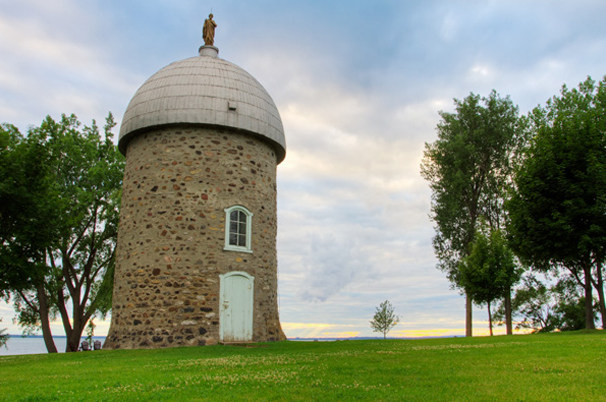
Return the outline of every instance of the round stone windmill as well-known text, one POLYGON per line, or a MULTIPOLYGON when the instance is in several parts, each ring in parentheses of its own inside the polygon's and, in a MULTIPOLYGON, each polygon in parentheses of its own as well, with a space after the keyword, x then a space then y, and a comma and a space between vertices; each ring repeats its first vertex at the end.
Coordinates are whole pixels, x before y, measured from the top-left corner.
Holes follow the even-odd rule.
POLYGON ((276 215, 276 167, 285 158, 285 138, 279 113, 273 101, 261 84, 240 67, 218 57, 218 49, 213 46, 214 24, 211 37, 205 25, 204 37, 206 45, 200 48, 198 56, 175 62, 163 68, 147 80, 134 95, 124 115, 119 136, 119 149, 126 157, 126 161, 116 259, 111 327, 105 344, 105 348, 148 348, 211 344, 219 342, 256 342, 285 339, 279 321, 277 300, 276 215))

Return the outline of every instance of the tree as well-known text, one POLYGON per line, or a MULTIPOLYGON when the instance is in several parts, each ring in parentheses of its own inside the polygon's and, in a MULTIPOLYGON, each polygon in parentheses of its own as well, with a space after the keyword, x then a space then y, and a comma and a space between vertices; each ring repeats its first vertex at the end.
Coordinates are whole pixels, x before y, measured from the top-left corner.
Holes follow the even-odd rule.
MULTIPOLYGON (((523 280, 522 286, 517 289, 512 300, 512 307, 513 315, 519 318, 515 329, 527 328, 540 332, 549 332, 554 330, 557 326, 557 316, 554 310, 555 303, 553 293, 543 282, 538 280, 535 276, 527 275, 523 280)), ((502 304, 494 315, 495 320, 502 320, 504 316, 504 307, 502 304)))
MULTIPOLYGON (((584 291, 579 291, 580 288, 576 279, 568 275, 563 274, 559 276, 558 282, 550 288, 552 296, 555 301, 553 307, 555 319, 554 320, 556 329, 563 331, 579 330, 584 328, 586 323, 585 314, 585 298, 583 295, 584 291)), ((595 320, 596 307, 592 301, 592 320, 595 320)))
POLYGON ((51 332, 49 317, 52 311, 49 295, 44 289, 44 274, 46 267, 46 254, 48 246, 58 237, 56 217, 53 212, 56 208, 57 195, 49 178, 51 174, 50 154, 44 145, 41 136, 33 130, 28 137, 24 138, 15 126, 4 124, 0 128, 0 271, 0 294, 7 302, 12 293, 19 300, 19 293, 26 291, 34 292, 35 302, 40 318, 39 323, 45 336, 45 343, 49 352, 57 352, 51 337, 45 335, 51 332))
MULTIPOLYGON (((550 332, 556 330, 564 331, 581 329, 585 326, 584 305, 585 299, 579 292, 579 287, 575 280, 565 273, 557 274, 558 280, 555 284, 547 285, 532 274, 528 274, 523 280, 522 286, 518 288, 512 301, 512 306, 514 314, 518 319, 517 329, 524 328, 532 329, 537 332, 550 332)), ((502 319, 504 310, 502 305, 495 314, 495 319, 502 319)), ((548 283, 551 278, 547 278, 548 283)))
POLYGON ((583 329, 585 326, 585 297, 578 298, 579 299, 561 304, 556 307, 558 307, 557 311, 559 320, 558 327, 561 331, 571 331, 583 329))
POLYGON ((536 270, 544 272, 566 268, 584 290, 586 328, 594 328, 592 286, 598 291, 602 325, 606 329, 606 313, 603 278, 606 251, 606 78, 596 86, 595 82, 589 78, 576 89, 570 90, 563 86, 559 97, 555 96, 547 102, 547 106, 535 108, 531 114, 534 136, 527 151, 523 162, 515 175, 515 190, 507 204, 509 215, 508 229, 512 247, 517 254, 536 270))
POLYGON ((378 332, 383 333, 385 339, 386 339, 386 335, 394 326, 398 324, 399 318, 395 313, 394 308, 388 300, 384 300, 376 309, 375 314, 373 318, 370 322, 371 327, 374 332, 378 332))
MULTIPOLYGON (((500 229, 503 221, 503 205, 507 189, 510 185, 512 169, 525 140, 525 120, 518 117, 518 110, 508 97, 502 98, 493 90, 487 99, 473 93, 461 101, 455 99, 455 113, 440 112, 441 120, 437 127, 438 139, 432 144, 425 143, 424 158, 421 167, 421 174, 429 182, 432 193, 432 218, 435 223, 436 234, 433 240, 434 249, 439 260, 438 268, 445 272, 454 287, 466 292, 460 280, 459 262, 469 254, 480 220, 486 221, 492 229, 500 229)), ((466 311, 466 336, 472 336, 472 299, 467 294, 466 311)))
POLYGON ((82 126, 75 116, 64 116, 57 122, 48 116, 39 127, 30 129, 24 138, 14 126, 3 124, 0 133, 0 205, 0 292, 5 300, 11 299, 18 314, 19 323, 28 330, 41 327, 48 351, 56 352, 49 323, 56 315, 60 315, 67 338, 66 351, 76 351, 83 331, 88 321, 97 313, 106 313, 111 307, 114 256, 124 160, 113 143, 111 130, 115 125, 111 114, 107 117, 103 139, 94 121, 90 127, 82 126))
POLYGON ((519 279, 520 270, 516 268, 514 253, 508 248, 504 238, 499 231, 495 230, 487 236, 478 232, 469 255, 462 259, 459 268, 460 281, 470 298, 478 305, 487 304, 490 335, 493 336, 493 322, 491 310, 491 304, 496 300, 504 298, 506 294, 519 279))

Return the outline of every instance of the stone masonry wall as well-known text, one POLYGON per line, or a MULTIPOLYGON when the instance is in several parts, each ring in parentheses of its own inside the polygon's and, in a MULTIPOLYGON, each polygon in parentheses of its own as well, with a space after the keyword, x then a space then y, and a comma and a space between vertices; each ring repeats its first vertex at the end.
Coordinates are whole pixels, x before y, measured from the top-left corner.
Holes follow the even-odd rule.
POLYGON ((172 127, 151 131, 137 136, 128 144, 117 252, 111 325, 105 348, 147 348, 212 344, 219 341, 219 274, 243 270, 254 277, 253 341, 270 341, 284 338, 279 321, 277 304, 276 211, 276 154, 267 143, 252 136, 227 130, 198 127, 172 127), (240 204, 252 212, 252 253, 225 251, 225 208, 240 204))

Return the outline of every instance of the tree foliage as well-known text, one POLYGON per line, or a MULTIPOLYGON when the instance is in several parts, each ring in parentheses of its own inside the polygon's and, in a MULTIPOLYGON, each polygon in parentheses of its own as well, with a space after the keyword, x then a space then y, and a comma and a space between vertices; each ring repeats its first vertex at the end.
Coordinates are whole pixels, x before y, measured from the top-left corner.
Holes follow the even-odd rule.
POLYGON ((508 229, 512 247, 517 254, 537 270, 544 271, 557 270, 563 266, 584 288, 586 328, 593 328, 592 285, 598 291, 603 327, 606 327, 606 314, 603 279, 606 254, 606 79, 597 84, 589 78, 576 89, 570 90, 564 85, 559 95, 548 101, 546 107, 538 107, 531 113, 534 135, 523 161, 515 176, 516 189, 507 205, 509 216, 508 229))
POLYGON ((491 306, 496 300, 503 299, 520 277, 520 269, 516 267, 514 254, 508 247, 505 239, 499 230, 494 230, 488 235, 477 233, 469 255, 463 258, 459 266, 460 281, 467 293, 475 303, 480 305, 487 304, 490 334, 493 335, 493 323, 491 311, 491 306))
MULTIPOLYGON (((432 144, 425 143, 424 157, 421 167, 421 173, 428 182, 432 191, 432 218, 435 223, 436 234, 433 240, 434 249, 439 261, 438 268, 444 271, 454 287, 466 291, 462 282, 459 269, 461 260, 469 254, 480 221, 486 221, 491 228, 500 229, 503 221, 503 205, 507 189, 510 185, 512 169, 525 142, 525 120, 519 117, 517 108, 508 97, 502 98, 493 90, 487 98, 472 94, 462 100, 455 100, 455 113, 440 112, 441 120, 437 127, 438 139, 432 144)), ((467 335, 471 336, 471 303, 467 305, 467 335)))
POLYGON ((0 236, 3 245, 0 254, 0 291, 2 296, 6 298, 11 288, 24 288, 32 285, 42 274, 44 270, 46 248, 59 234, 54 230, 55 222, 51 221, 53 215, 54 203, 57 197, 49 179, 51 173, 49 161, 50 157, 36 132, 25 139, 15 126, 3 124, 0 128, 0 236))
POLYGON ((49 320, 60 315, 67 338, 66 351, 76 351, 82 332, 90 318, 98 312, 105 313, 111 308, 111 295, 114 257, 124 160, 113 143, 111 130, 115 125, 111 114, 107 117, 103 138, 94 121, 90 127, 81 125, 75 116, 63 116, 59 122, 47 117, 39 127, 31 128, 25 137, 13 126, 3 124, 0 133, 0 264, 0 291, 3 297, 13 301, 21 325, 28 329, 41 327, 49 352, 56 351, 50 330, 49 320))
POLYGON ((399 321, 399 317, 395 314, 395 310, 389 301, 385 300, 376 309, 375 314, 370 322, 370 325, 374 332, 378 332, 383 333, 385 339, 387 334, 399 321))

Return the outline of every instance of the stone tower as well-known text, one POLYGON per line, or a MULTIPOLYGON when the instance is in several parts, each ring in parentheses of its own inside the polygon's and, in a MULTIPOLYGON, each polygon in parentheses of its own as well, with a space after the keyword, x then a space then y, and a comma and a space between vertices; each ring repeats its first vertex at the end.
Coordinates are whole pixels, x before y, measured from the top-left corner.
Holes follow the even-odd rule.
POLYGON ((126 161, 117 249, 111 326, 105 345, 108 349, 151 348, 231 342, 270 341, 285 339, 279 321, 277 300, 276 213, 276 167, 285 158, 285 138, 278 110, 266 90, 249 74, 238 66, 219 58, 217 47, 206 45, 199 48, 199 55, 168 65, 149 78, 136 92, 125 112, 119 135, 119 149, 126 157, 126 161))

